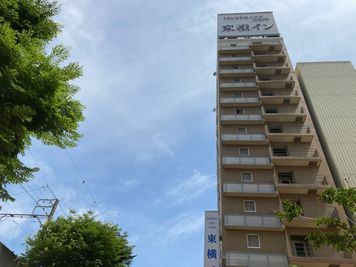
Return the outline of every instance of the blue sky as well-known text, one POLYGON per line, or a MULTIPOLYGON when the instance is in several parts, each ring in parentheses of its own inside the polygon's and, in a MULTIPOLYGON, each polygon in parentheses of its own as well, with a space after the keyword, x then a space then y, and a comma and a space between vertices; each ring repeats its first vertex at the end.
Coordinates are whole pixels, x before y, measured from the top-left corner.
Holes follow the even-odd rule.
MULTIPOLYGON (((84 70, 84 76, 74 82, 82 88, 76 97, 86 106, 85 112, 86 120, 81 124, 80 131, 84 136, 76 148, 66 151, 53 147, 44 146, 35 140, 24 160, 31 166, 39 165, 41 170, 32 181, 24 185, 35 198, 52 196, 44 187, 48 183, 62 203, 56 214, 61 215, 70 208, 82 211, 89 209, 97 211, 102 219, 116 223, 129 233, 129 240, 135 247, 134 251, 137 256, 133 262, 133 267, 144 266, 194 267, 203 265, 203 211, 217 209, 216 188, 215 114, 212 110, 215 105, 215 79, 213 73, 216 67, 216 13, 224 13, 272 10, 293 62, 313 61, 349 60, 356 64, 356 2, 352 0, 300 0, 296 1, 224 0, 183 0, 179 1, 155 0, 148 1, 136 0, 61 0, 62 12, 56 19, 63 25, 63 31, 56 41, 71 46, 71 60, 80 62, 84 70), (86 185, 93 194, 98 204, 96 205, 87 190, 86 185), (86 184, 82 184, 80 175, 85 178, 86 184), (74 160, 76 167, 72 164, 68 152, 74 160)), ((0 223, 0 240, 17 253, 23 251, 25 236, 34 233, 39 225, 31 220, 9 219, 0 223)), ((30 212, 35 204, 20 186, 10 188, 17 198, 15 203, 3 204, 3 211, 30 212)))

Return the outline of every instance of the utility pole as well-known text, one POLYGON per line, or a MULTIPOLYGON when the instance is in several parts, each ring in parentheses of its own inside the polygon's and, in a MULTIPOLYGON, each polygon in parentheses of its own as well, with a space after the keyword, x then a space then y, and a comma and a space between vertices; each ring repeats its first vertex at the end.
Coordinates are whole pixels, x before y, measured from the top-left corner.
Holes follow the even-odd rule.
POLYGON ((57 208, 59 203, 59 199, 39 199, 36 203, 36 204, 32 212, 33 213, 0 213, 0 221, 6 220, 8 218, 34 218, 38 220, 41 225, 42 225, 42 223, 41 219, 46 219, 46 221, 51 221, 57 208))

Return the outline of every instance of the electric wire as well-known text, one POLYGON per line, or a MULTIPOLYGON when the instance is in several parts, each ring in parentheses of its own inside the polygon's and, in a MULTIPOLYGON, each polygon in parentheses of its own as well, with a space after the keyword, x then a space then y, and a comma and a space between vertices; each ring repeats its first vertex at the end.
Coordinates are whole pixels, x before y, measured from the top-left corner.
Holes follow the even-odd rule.
POLYGON ((72 163, 74 168, 77 173, 82 185, 84 186, 89 196, 96 207, 98 209, 99 215, 103 216, 103 217, 106 221, 107 219, 105 215, 101 210, 97 201, 93 193, 92 193, 79 169, 73 158, 70 154, 68 150, 65 150, 66 153, 68 157, 72 163))

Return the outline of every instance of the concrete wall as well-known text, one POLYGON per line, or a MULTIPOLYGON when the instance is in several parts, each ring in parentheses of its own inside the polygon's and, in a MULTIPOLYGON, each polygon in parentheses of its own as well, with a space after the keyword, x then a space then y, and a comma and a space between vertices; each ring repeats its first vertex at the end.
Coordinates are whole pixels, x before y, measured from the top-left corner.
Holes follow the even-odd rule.
POLYGON ((314 121, 330 166, 337 183, 345 187, 356 187, 356 110, 355 106, 356 100, 356 71, 350 62, 315 62, 311 63, 297 63, 296 72, 314 121), (347 177, 348 182, 344 181, 347 177))
POLYGON ((0 267, 16 267, 17 265, 15 261, 16 261, 16 255, 8 249, 5 245, 0 242, 0 267))

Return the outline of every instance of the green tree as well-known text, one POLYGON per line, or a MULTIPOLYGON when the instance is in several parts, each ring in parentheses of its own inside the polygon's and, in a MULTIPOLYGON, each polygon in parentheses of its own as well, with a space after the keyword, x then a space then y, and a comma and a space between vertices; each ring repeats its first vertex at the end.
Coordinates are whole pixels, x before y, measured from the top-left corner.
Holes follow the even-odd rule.
POLYGON ((108 267, 123 267, 130 266, 133 258, 132 252, 132 248, 128 243, 126 233, 122 233, 120 228, 117 225, 109 223, 103 223, 95 219, 95 217, 91 211, 81 215, 72 212, 69 217, 59 217, 54 221, 46 223, 33 238, 26 239, 26 252, 20 257, 20 261, 24 266, 33 267, 45 267, 49 266, 72 267, 97 267, 101 266, 108 267))
MULTIPOLYGON (((323 231, 319 230, 308 234, 306 238, 312 247, 319 248, 323 245, 333 246, 336 250, 341 251, 356 253, 356 227, 354 222, 349 217, 348 219, 350 223, 345 223, 340 218, 328 217, 320 217, 316 219, 317 225, 325 225, 336 230, 334 231, 323 231)), ((356 213, 356 188, 327 188, 320 196, 321 201, 329 204, 336 203, 345 207, 353 213, 356 213)), ((302 210, 297 203, 286 200, 282 201, 283 211, 276 211, 277 216, 284 220, 291 221, 296 217, 302 215, 302 210)))
POLYGON ((37 138, 45 144, 58 146, 63 148, 75 146, 81 135, 77 132, 79 124, 84 118, 82 113, 83 107, 73 96, 79 89, 70 83, 73 79, 80 77, 82 73, 81 67, 76 63, 65 62, 69 55, 68 49, 62 45, 56 45, 52 49, 48 48, 49 42, 53 40, 60 31, 60 26, 51 19, 59 12, 58 4, 45 0, 6 0, 0 2, 0 199, 4 201, 13 199, 8 192, 6 186, 10 184, 23 183, 32 177, 37 168, 28 168, 19 158, 31 144, 31 138, 37 138))

